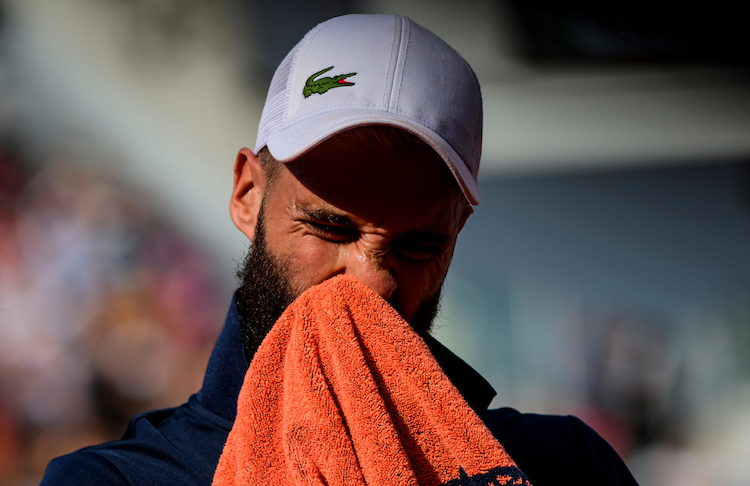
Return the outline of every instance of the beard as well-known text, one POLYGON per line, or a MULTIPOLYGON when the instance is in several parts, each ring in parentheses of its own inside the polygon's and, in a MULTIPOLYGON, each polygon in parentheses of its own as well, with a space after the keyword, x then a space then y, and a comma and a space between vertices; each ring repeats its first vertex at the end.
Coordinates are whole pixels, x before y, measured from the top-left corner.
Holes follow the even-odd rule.
MULTIPOLYGON (((235 301, 238 312, 242 319, 241 327, 247 360, 250 361, 265 337, 284 311, 303 291, 294 291, 291 278, 292 272, 290 264, 271 254, 267 245, 264 218, 264 204, 260 206, 253 243, 248 253, 239 266, 236 275, 240 284, 235 301)), ((408 324, 421 336, 425 337, 430 333, 434 319, 438 315, 444 279, 434 294, 421 302, 408 324)), ((389 303, 395 307, 395 298, 389 299, 389 303)))
POLYGON ((284 311, 298 295, 292 288, 289 277, 290 273, 289 266, 270 254, 266 243, 264 219, 264 207, 262 203, 258 216, 253 244, 246 256, 239 266, 236 274, 240 284, 235 301, 238 312, 242 319, 241 328, 248 363, 267 334, 284 311))

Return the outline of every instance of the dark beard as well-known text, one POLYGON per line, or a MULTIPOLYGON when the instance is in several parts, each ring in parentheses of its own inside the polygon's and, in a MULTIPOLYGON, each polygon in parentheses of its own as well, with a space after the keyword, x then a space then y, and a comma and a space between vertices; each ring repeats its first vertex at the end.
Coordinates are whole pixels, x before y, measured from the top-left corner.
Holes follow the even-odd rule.
MULTIPOLYGON (((242 319, 242 330, 246 355, 249 362, 267 334, 284 311, 296 298, 302 292, 294 292, 291 283, 289 265, 270 254, 266 242, 265 234, 264 209, 262 204, 259 212, 253 245, 239 266, 236 275, 240 283, 236 296, 236 304, 238 312, 242 319)), ((420 304, 410 322, 411 327, 421 336, 425 337, 430 333, 433 322, 438 312, 443 286, 442 281, 437 290, 431 297, 420 304)), ((390 304, 394 304, 392 298, 390 304)))
POLYGON ((289 282, 289 268, 270 254, 265 241, 265 229, 262 204, 258 217, 253 245, 245 258, 238 268, 236 275, 241 285, 236 294, 236 304, 238 312, 242 319, 242 331, 248 363, 267 334, 284 311, 296 297, 289 282))
POLYGON ((422 302, 409 323, 411 326, 420 336, 425 337, 431 333, 434 321, 439 311, 444 281, 444 279, 434 294, 427 300, 422 302))

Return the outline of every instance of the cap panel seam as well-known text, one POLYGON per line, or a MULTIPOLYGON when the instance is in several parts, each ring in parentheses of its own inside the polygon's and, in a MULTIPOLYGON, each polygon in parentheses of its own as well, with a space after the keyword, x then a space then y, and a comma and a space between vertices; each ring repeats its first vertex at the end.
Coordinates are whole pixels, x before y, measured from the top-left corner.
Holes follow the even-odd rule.
MULTIPOLYGON (((400 44, 400 34, 399 37, 399 43, 396 42, 396 37, 399 31, 395 25, 394 25, 393 34, 391 44, 391 50, 389 60, 388 68, 385 75, 383 86, 382 105, 388 107, 390 104, 390 98, 387 99, 387 95, 389 91, 392 91, 392 84, 391 86, 391 90, 388 90, 388 79, 392 77, 390 72, 395 71, 396 68, 393 56, 396 51, 397 44, 400 44)), ((396 23, 399 18, 398 16, 394 18, 394 24, 396 23)))
POLYGON ((397 58, 397 63, 395 68, 394 75, 398 72, 399 77, 398 82, 394 79, 395 94, 393 88, 391 98, 387 106, 389 112, 397 112, 400 105, 400 94, 405 68, 407 61, 410 39, 411 30, 409 20, 403 17, 399 17, 401 20, 401 36, 399 44, 398 55, 400 58, 402 49, 403 49, 403 60, 399 63, 397 58))
MULTIPOLYGON (((316 32, 310 31, 308 35, 312 34, 303 49, 300 49, 299 55, 295 57, 294 63, 292 67, 292 74, 296 74, 297 69, 299 64, 297 61, 298 57, 306 56, 308 50, 315 39, 321 32, 323 30, 321 26, 325 23, 317 25, 314 31, 316 32)), ((290 82, 289 91, 291 96, 292 87, 290 82)), ((291 79, 295 79, 294 77, 291 79)))
POLYGON ((289 118, 291 114, 291 110, 292 102, 291 103, 293 81, 295 77, 297 65, 297 60, 301 52, 297 51, 294 55, 292 60, 291 65, 287 79, 287 88, 284 93, 282 117, 281 124, 283 125, 285 119, 289 118))

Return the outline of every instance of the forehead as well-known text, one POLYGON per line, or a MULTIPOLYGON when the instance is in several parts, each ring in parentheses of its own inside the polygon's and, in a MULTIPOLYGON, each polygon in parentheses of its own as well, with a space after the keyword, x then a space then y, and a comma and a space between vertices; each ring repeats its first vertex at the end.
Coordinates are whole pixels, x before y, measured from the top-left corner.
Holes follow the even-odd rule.
POLYGON ((426 145, 403 149, 386 146, 353 136, 340 136, 327 140, 302 156, 286 164, 286 170, 296 183, 326 203, 342 210, 372 220, 396 220, 405 218, 409 212, 425 216, 432 213, 462 214, 468 205, 452 175, 438 154, 426 145))

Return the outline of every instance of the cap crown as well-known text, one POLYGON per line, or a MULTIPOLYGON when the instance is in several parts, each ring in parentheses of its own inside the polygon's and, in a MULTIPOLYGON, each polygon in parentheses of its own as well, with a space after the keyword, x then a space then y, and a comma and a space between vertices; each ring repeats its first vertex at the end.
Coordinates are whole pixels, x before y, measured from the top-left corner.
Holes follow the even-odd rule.
POLYGON ((481 153, 482 129, 482 102, 479 84, 473 71, 461 56, 437 36, 407 18, 395 15, 348 15, 328 20, 311 30, 284 59, 273 77, 261 119, 255 151, 267 146, 276 159, 284 161, 292 160, 338 132, 361 125, 382 124, 402 128, 419 136, 434 148, 447 164, 468 199, 476 205, 480 201, 476 181, 481 153))

